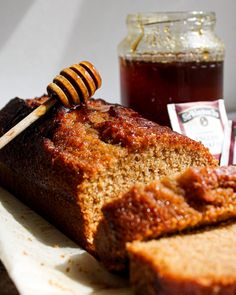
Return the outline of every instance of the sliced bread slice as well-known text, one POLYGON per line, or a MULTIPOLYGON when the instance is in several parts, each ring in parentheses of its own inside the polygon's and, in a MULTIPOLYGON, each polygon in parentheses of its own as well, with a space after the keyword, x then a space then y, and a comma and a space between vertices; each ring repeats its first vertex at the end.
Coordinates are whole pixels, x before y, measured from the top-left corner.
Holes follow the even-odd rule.
POLYGON ((232 295, 236 294, 236 222, 216 228, 207 230, 203 232, 194 233, 186 235, 181 235, 144 242, 134 242, 127 245, 130 258, 130 280, 135 290, 136 294, 155 295, 217 295, 232 295))

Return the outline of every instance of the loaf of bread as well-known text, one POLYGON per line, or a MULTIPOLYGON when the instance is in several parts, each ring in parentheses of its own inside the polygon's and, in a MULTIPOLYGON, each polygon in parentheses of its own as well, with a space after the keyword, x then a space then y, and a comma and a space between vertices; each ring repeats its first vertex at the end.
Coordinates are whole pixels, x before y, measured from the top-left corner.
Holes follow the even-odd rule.
POLYGON ((189 168, 184 172, 175 176, 168 176, 147 186, 143 185, 136 185, 128 192, 107 204, 103 208, 104 218, 99 225, 95 240, 96 250, 101 260, 108 269, 113 270, 120 271, 126 268, 128 260, 126 249, 126 243, 138 240, 147 240, 157 238, 167 234, 179 232, 185 229, 190 229, 209 224, 213 224, 222 220, 226 220, 236 216, 236 166, 211 168, 207 167, 197 168, 189 168))
POLYGON ((236 295, 236 222, 202 232, 183 235, 179 235, 146 242, 133 242, 127 246, 130 258, 130 280, 136 294, 143 295, 153 295, 155 294, 162 295, 236 295))
MULTIPOLYGON (((191 166, 217 166, 216 161, 202 144, 173 132, 169 128, 160 126, 143 118, 135 112, 122 106, 110 104, 100 99, 91 100, 85 105, 69 110, 59 105, 50 110, 46 115, 31 126, 0 151, 0 183, 23 201, 42 215, 92 254, 96 255, 94 247, 94 239, 99 221, 102 217, 101 209, 103 205, 116 198, 122 192, 128 191, 136 183, 147 184, 162 176, 169 175, 182 171, 191 166)), ((9 102, 0 112, 0 129, 1 135, 47 98, 47 96, 36 99, 23 100, 16 98, 9 102)))

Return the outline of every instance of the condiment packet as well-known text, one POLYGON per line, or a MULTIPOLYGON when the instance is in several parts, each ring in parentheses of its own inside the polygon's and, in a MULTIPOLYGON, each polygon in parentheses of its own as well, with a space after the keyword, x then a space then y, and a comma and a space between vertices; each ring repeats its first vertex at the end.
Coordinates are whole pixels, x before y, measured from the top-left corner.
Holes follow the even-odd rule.
POLYGON ((228 120, 224 103, 222 99, 218 100, 212 101, 203 101, 186 103, 170 104, 167 105, 169 117, 171 122, 172 129, 179 133, 187 136, 194 140, 202 142, 202 144, 209 148, 211 154, 215 156, 219 160, 221 156, 223 143, 224 139, 224 131, 228 124, 228 120))
POLYGON ((236 147, 235 143, 236 139, 236 121, 230 121, 232 120, 228 121, 228 128, 226 128, 225 132, 224 141, 221 159, 220 164, 221 166, 234 165, 236 164, 236 147))

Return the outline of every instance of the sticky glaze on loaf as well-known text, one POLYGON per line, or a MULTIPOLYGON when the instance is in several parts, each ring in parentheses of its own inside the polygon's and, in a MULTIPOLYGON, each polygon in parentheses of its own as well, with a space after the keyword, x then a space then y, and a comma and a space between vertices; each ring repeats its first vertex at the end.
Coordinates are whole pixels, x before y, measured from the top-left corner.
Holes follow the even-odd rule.
MULTIPOLYGON (((102 216, 101 211, 102 206, 118 196, 122 192, 129 190, 136 183, 142 183, 146 184, 162 176, 182 171, 190 166, 217 166, 216 161, 202 144, 171 131, 169 128, 160 126, 143 118, 138 114, 130 109, 117 105, 111 104, 99 99, 90 101, 86 104, 69 110, 57 105, 47 114, 32 126, 26 130, 0 151, 0 183, 51 222, 87 250, 95 255, 94 248, 94 236, 97 230, 97 226, 102 216)), ((1 135, 48 97, 47 96, 36 99, 23 100, 16 98, 9 102, 0 112, 0 129, 1 135)))

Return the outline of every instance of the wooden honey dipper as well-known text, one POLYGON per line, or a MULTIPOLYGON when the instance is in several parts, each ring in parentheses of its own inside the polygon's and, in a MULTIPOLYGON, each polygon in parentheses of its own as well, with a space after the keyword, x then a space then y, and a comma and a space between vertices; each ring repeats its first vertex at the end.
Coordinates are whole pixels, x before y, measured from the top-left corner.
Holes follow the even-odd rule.
POLYGON ((70 108, 85 102, 94 94, 97 89, 101 87, 101 83, 102 81, 99 73, 91 63, 87 61, 83 61, 78 64, 75 64, 61 71, 59 75, 54 78, 53 82, 48 85, 47 90, 49 97, 50 98, 34 110, 27 116, 17 124, 13 127, 0 138, 0 149, 2 148, 33 123, 42 116, 59 100, 65 107, 70 108))

